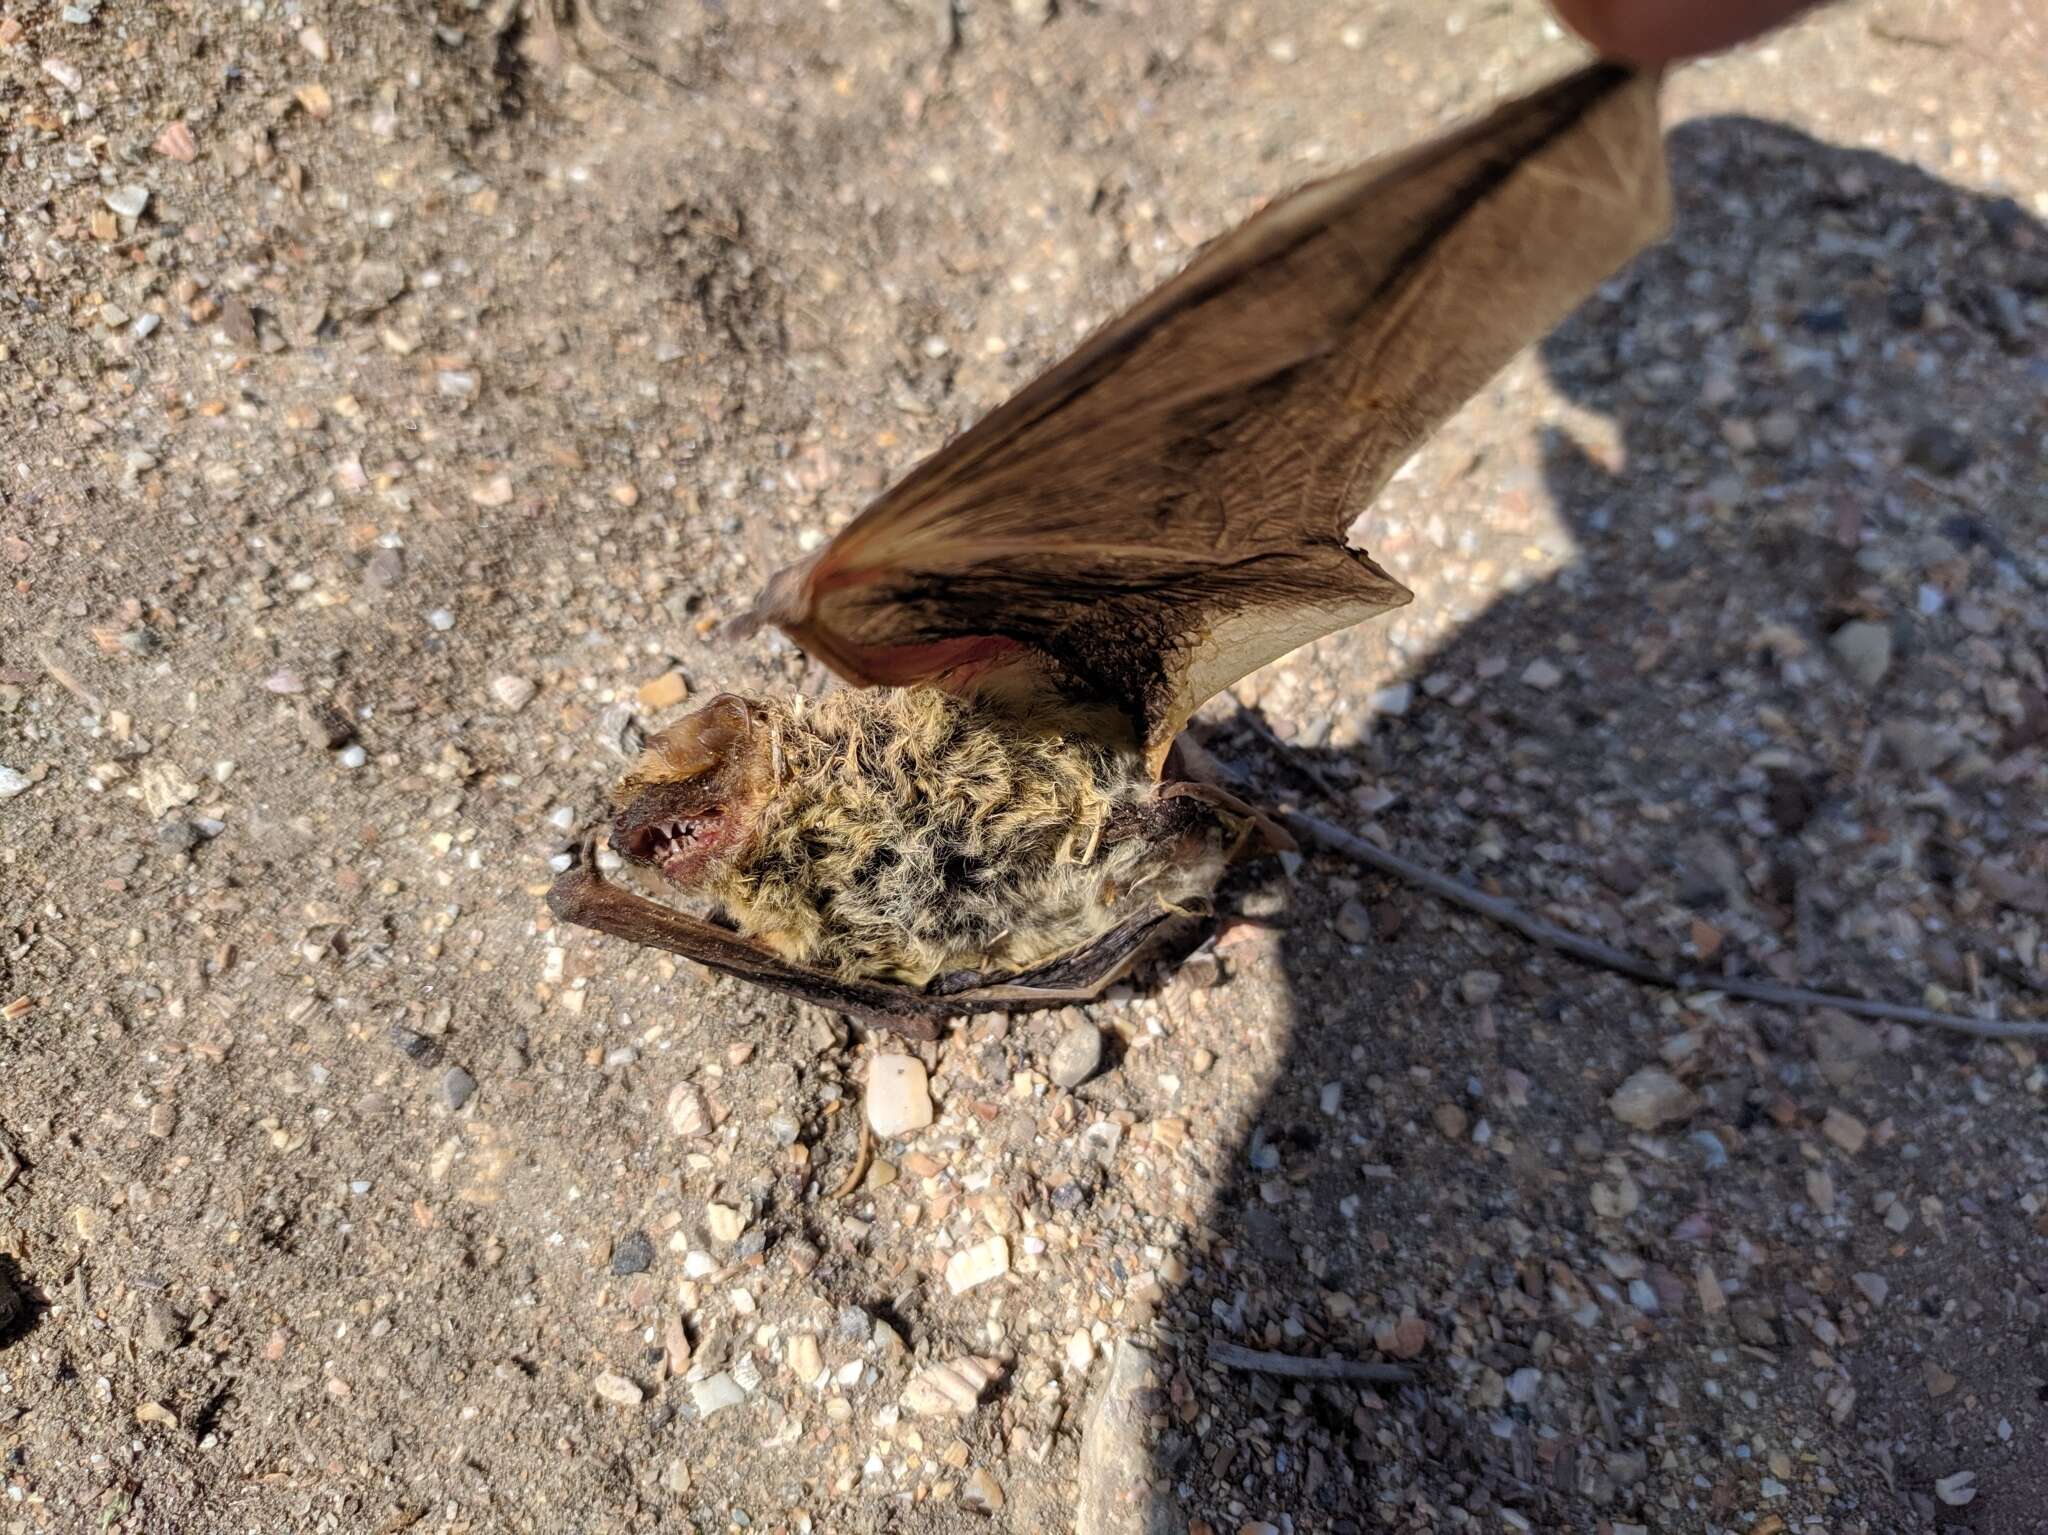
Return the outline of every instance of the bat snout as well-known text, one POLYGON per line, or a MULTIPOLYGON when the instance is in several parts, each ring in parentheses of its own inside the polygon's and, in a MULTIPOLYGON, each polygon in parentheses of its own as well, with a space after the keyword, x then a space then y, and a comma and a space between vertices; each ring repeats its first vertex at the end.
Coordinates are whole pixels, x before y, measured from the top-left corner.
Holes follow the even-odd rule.
POLYGON ((614 816, 610 838, 613 849, 628 862, 657 869, 671 882, 686 887, 700 885, 711 863, 729 850, 733 830, 723 807, 695 785, 656 785, 643 790, 614 816))

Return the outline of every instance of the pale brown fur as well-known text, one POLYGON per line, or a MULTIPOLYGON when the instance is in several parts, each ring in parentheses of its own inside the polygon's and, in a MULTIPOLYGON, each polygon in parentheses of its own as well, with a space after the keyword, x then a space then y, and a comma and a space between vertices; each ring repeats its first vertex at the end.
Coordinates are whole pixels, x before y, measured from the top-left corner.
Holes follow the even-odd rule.
POLYGON ((1138 753, 1106 746, 1092 730, 1061 730, 1058 716, 1002 713, 934 690, 843 690, 819 699, 765 705, 779 780, 752 810, 754 824, 736 856, 708 869, 704 888, 746 932, 795 959, 841 973, 920 984, 950 972, 1014 973, 1074 949, 1142 910, 1207 895, 1221 871, 1224 850, 1215 829, 1165 836, 1151 813, 1158 785, 1138 753))

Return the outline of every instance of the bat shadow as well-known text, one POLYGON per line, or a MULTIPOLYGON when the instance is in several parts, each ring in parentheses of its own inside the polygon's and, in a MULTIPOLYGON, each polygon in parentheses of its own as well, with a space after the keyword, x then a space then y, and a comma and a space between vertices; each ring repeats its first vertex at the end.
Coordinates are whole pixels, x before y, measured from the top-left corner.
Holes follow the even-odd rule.
MULTIPOLYGON (((1819 1132, 1830 1108, 1898 1128, 1924 1161, 1997 1166, 1955 1074, 1929 1100, 1915 1085, 2002 1052, 1851 1027, 1818 1055, 1812 1021, 1760 1008, 1702 1007, 1581 967, 1386 878, 1312 853, 1291 882, 1254 886, 1220 928, 1214 966, 1168 982, 1163 1010, 1215 1063, 1160 1084, 1197 1144, 1148 1152, 1193 1157, 1222 1191, 1183 1227, 1179 1261, 1136 1277, 1126 1304, 1157 1316, 1158 1354, 1143 1385, 1155 1519, 1126 1529, 1440 1529, 1447 1509, 1475 1529, 1707 1528, 1768 1512, 1914 1529, 1944 1514, 1934 1484, 1963 1464, 1945 1404, 1917 1384, 1954 1308, 1998 1319, 2008 1345, 1984 1360, 1972 1422, 2038 1421, 2048 1338, 2048 1251, 2019 1205, 1985 1203, 1983 1249, 2017 1256, 1967 1275, 1930 1235, 1908 1253, 1872 1215, 1824 1216, 1816 1168, 1850 1211, 1916 1181, 1897 1151, 1851 1159, 1819 1132), (1277 1354, 1410 1363, 1412 1384, 1377 1388, 1217 1367, 1216 1343, 1277 1354), (1676 1077, 1674 1121, 1647 1133, 1619 1121, 1608 1097, 1645 1067, 1676 1077), (1914 1301, 1892 1327, 1856 1288, 1868 1270, 1914 1301), (1233 1072, 1253 1079, 1250 1115, 1228 1118, 1233 1072)), ((2048 231, 2015 204, 1769 122, 1733 117, 1691 122, 1672 135, 1676 232, 1546 341, 1539 358, 1573 425, 1540 432, 1525 463, 1484 461, 1445 491, 1436 545, 1391 567, 1429 604, 1451 605, 1552 538, 1566 555, 1555 573, 1488 601, 1444 642, 1403 653, 1390 627, 1360 629, 1323 653, 1365 684, 1342 698, 1265 686, 1258 717, 1220 718, 1206 744, 1274 798, 1377 835, 1415 859, 1658 960, 1911 1000, 2007 962, 1991 912, 1970 913, 1960 847, 1990 824, 2041 825, 2041 782, 2000 773, 2048 729, 2039 665, 1983 653, 2031 641, 1987 630, 1974 594, 2040 578, 2048 231), (1913 895, 1873 881, 1871 838, 1920 837, 1913 895), (2002 715, 1959 698, 1981 671, 1997 673, 2002 715)), ((2047 1529, 2048 1469, 1971 1429, 1976 1530, 2047 1529)))

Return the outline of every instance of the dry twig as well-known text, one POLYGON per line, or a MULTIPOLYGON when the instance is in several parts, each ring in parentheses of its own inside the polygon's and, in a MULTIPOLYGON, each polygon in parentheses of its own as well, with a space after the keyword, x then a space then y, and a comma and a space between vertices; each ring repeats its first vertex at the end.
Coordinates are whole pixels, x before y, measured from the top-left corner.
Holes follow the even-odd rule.
POLYGON ((1381 1384, 1399 1384, 1413 1382, 1417 1373, 1407 1366, 1301 1356, 1251 1349, 1222 1341, 1211 1341, 1206 1349, 1208 1362, 1219 1367, 1298 1379, 1381 1384))
POLYGON ((845 1198, 860 1186, 873 1160, 873 1133, 863 1107, 861 1111, 861 1136, 855 1163, 845 1179, 832 1191, 831 1198, 836 1200, 845 1198))
POLYGON ((1278 820, 1297 837, 1399 879, 1517 931, 1533 941, 1581 961, 1651 985, 1679 991, 1715 992, 1751 1001, 1793 1008, 1828 1007, 1859 1016, 1916 1024, 1989 1039, 2048 1039, 2048 1023, 1980 1019, 1909 1005, 1871 1000, 1766 982, 1687 971, 1674 973, 1602 942, 1575 933, 1527 913, 1513 903, 1413 862, 1306 812, 1290 811, 1280 813, 1278 820))

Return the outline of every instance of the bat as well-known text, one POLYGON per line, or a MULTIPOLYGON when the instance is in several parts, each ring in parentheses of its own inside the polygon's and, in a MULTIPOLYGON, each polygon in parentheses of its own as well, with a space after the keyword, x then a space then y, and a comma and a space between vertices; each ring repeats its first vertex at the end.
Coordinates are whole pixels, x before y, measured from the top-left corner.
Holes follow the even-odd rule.
POLYGON ((717 911, 696 918, 602 878, 591 839, 547 899, 559 919, 689 956, 714 969, 926 1038, 951 1014, 1062 1005, 1096 995, 1186 921, 1198 920, 1230 864, 1285 840, 1257 811, 1193 773, 1175 737, 1207 698, 1302 645, 1412 599, 1347 533, 1401 463, 1487 380, 1669 227, 1670 208, 1654 76, 1606 63, 1585 66, 1441 138, 1302 187, 1204 248, 1185 269, 888 489, 812 557, 779 572, 729 632, 739 639, 773 623, 849 685, 817 697, 767 701, 722 694, 657 735, 610 795, 612 849, 717 911))

